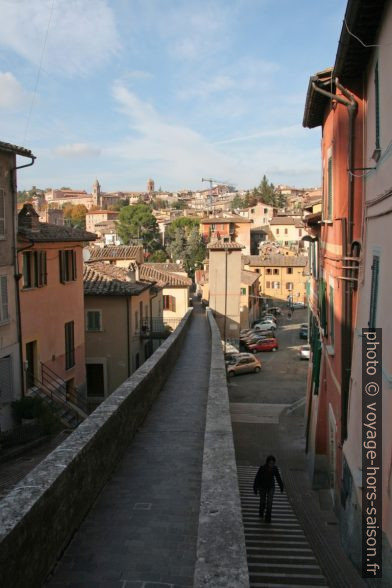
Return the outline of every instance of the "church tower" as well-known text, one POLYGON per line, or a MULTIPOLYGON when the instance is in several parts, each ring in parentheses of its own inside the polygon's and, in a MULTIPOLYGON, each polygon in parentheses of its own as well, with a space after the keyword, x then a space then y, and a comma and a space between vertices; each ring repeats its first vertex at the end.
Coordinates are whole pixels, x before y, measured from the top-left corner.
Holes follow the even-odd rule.
POLYGON ((147 182, 147 191, 149 194, 153 193, 155 189, 155 185, 154 180, 150 179, 147 182))
POLYGON ((92 190, 93 201, 95 206, 101 206, 101 194, 100 185, 97 179, 96 179, 93 185, 92 190))

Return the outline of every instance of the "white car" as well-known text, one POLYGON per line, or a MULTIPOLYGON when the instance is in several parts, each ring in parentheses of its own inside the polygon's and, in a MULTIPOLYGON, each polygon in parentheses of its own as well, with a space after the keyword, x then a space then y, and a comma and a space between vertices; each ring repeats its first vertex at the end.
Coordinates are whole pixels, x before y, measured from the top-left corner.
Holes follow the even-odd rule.
POLYGON ((264 322, 262 323, 258 323, 253 327, 255 331, 263 331, 276 330, 276 326, 274 323, 270 322, 264 322))
POLYGON ((309 360, 310 358, 310 345, 308 344, 309 345, 304 345, 300 347, 299 354, 299 356, 301 360, 309 360))

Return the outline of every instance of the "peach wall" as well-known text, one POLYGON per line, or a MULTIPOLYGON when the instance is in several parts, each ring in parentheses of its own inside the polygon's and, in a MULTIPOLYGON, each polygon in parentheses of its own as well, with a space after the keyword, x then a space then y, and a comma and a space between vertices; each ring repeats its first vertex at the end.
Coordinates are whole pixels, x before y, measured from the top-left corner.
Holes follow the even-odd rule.
MULTIPOLYGON (((25 361, 26 343, 37 340, 37 368, 40 361, 57 373, 62 379, 67 380, 74 378, 74 383, 77 387, 85 384, 85 375, 83 280, 82 249, 84 244, 67 242, 68 243, 37 243, 29 251, 42 250, 47 252, 47 285, 39 288, 23 289, 23 277, 20 281, 20 297, 22 324, 22 346, 25 361), (72 249, 76 251, 77 267, 77 280, 64 284, 60 283, 59 268, 59 250, 72 249), (68 370, 65 369, 65 323, 74 320, 75 366, 68 370)), ((19 271, 22 272, 23 263, 22 252, 19 252, 19 271)), ((20 242, 19 249, 23 247, 20 242)))

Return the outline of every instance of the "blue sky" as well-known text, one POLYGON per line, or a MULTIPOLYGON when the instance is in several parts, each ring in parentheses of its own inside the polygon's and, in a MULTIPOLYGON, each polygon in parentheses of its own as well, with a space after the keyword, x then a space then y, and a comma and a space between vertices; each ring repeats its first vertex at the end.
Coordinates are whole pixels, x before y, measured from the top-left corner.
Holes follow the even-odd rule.
POLYGON ((149 176, 164 190, 207 188, 201 177, 233 182, 239 188, 253 188, 265 173, 272 182, 307 187, 320 185, 320 130, 302 129, 302 119, 309 76, 333 64, 346 4, 345 0, 126 0, 0 0, 0 139, 29 148, 37 157, 35 165, 19 172, 18 187, 22 189, 35 185, 43 188, 64 186, 89 190, 97 177, 104 191, 144 189, 149 176))

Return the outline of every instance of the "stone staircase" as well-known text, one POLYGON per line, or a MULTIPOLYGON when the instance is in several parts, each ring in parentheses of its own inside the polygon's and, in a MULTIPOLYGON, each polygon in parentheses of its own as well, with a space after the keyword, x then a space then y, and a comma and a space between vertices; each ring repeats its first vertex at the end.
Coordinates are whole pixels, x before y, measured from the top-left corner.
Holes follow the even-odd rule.
POLYGON ((278 487, 275 492, 272 514, 272 521, 269 525, 259 518, 258 513, 259 497, 253 494, 253 482, 258 468, 249 466, 238 466, 238 475, 248 563, 250 587, 290 588, 327 586, 326 580, 310 545, 285 493, 281 494, 278 487))

